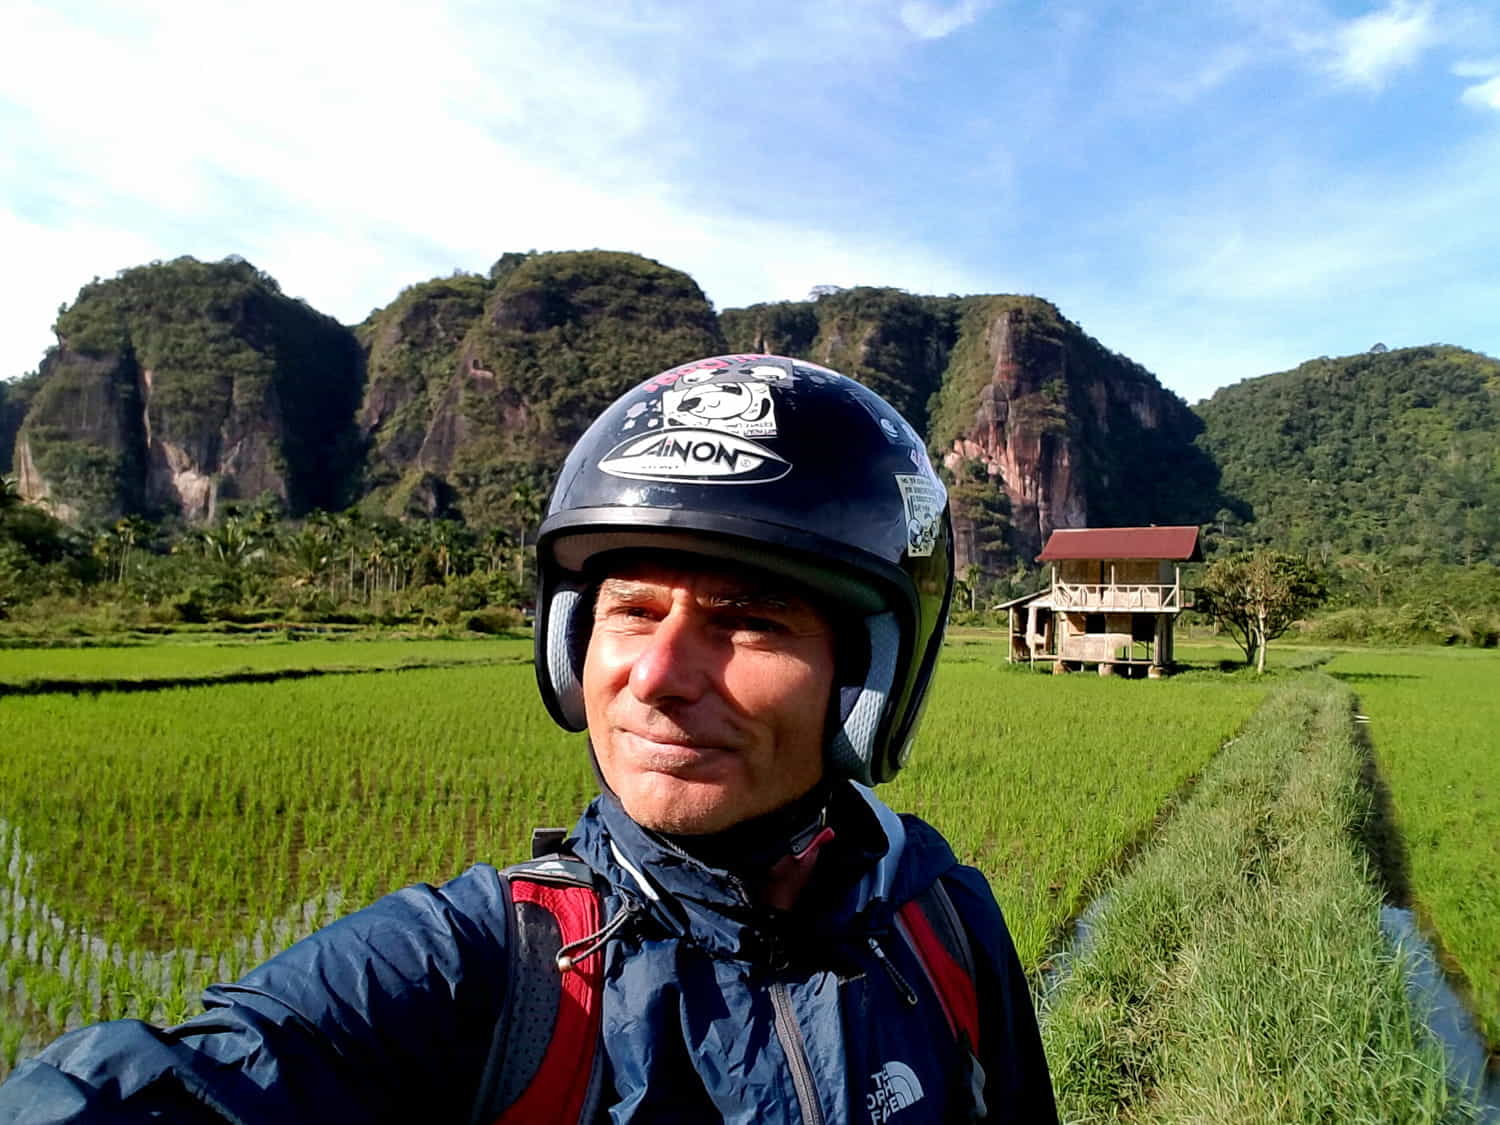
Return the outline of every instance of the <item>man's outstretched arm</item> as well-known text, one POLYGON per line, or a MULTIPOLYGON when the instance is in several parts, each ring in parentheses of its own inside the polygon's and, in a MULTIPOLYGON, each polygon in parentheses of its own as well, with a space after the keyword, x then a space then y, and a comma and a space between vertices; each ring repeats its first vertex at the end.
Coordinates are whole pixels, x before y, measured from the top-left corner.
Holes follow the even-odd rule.
POLYGON ((211 987, 204 995, 206 1012, 174 1028, 162 1029, 132 1019, 99 1024, 63 1036, 34 1059, 20 1065, 0 1090, 0 1123, 22 1125, 72 1121, 289 1122, 466 1121, 506 984, 510 905, 499 875, 489 866, 477 866, 439 889, 421 885, 402 890, 317 932, 267 962, 236 983, 211 987))

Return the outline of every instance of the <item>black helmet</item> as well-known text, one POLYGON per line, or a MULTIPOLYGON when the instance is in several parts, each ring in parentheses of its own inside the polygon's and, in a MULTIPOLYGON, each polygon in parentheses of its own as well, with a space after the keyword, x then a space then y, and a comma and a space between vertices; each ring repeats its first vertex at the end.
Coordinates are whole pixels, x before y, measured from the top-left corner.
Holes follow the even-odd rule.
POLYGON ((539 535, 535 668, 543 700, 554 719, 567 730, 587 729, 580 675, 591 630, 591 578, 584 574, 589 560, 606 551, 653 546, 739 561, 787 576, 857 617, 865 625, 860 666, 840 689, 838 723, 826 749, 829 769, 868 785, 888 780, 903 766, 941 645, 953 584, 952 538, 946 491, 931 466, 922 440, 897 412, 866 386, 805 361, 765 355, 730 355, 699 360, 656 375, 619 398, 585 432, 564 463, 539 535))

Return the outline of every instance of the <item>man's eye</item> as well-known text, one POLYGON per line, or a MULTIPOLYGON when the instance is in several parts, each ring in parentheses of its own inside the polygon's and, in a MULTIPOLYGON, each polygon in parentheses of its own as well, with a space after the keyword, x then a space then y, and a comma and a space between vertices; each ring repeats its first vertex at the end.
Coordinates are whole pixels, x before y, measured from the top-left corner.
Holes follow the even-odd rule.
POLYGON ((653 615, 650 609, 644 606, 628 604, 620 604, 612 606, 601 607, 597 615, 600 619, 619 621, 642 621, 651 619, 653 615))
POLYGON ((783 626, 781 622, 771 618, 752 615, 734 615, 726 618, 725 623, 731 630, 761 633, 777 633, 783 631, 783 626))

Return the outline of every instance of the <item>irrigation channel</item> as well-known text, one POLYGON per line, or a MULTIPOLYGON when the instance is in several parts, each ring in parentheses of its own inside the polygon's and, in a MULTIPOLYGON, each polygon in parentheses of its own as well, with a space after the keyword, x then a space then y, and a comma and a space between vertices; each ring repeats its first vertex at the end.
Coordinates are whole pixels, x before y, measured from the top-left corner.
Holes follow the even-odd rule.
POLYGON ((1381 908, 1380 925, 1394 951, 1405 959, 1409 991, 1414 1008, 1426 1014, 1427 1029, 1442 1043, 1447 1056, 1450 1079, 1457 1088, 1469 1091, 1479 1104, 1481 1125, 1500 1125, 1500 1060, 1492 1060, 1474 1018, 1443 972, 1432 946, 1421 932, 1411 910, 1387 906, 1381 908))

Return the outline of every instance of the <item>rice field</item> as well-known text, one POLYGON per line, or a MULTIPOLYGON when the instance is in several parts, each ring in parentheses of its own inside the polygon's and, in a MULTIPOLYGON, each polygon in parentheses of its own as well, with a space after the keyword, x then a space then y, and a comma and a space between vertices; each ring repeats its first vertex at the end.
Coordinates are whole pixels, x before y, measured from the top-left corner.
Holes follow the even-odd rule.
POLYGON ((1037 968, 1062 926, 1086 904, 1103 873, 1133 845, 1145 839, 1163 806, 1199 772, 1217 748, 1233 734, 1264 696, 1265 684, 1234 676, 1190 674, 1163 681, 1130 681, 1088 673, 1057 677, 1003 664, 1003 645, 988 645, 971 654, 967 645, 951 648, 939 673, 908 770, 880 791, 883 799, 899 810, 918 813, 941 828, 959 855, 991 877, 1024 964, 1037 968))
MULTIPOLYGON (((581 737, 556 730, 537 701, 527 641, 316 641, 254 644, 169 644, 122 649, 0 650, 0 683, 75 682, 84 690, 0 695, 0 1072, 69 1026, 127 1014, 170 1023, 193 1011, 202 986, 234 977, 306 932, 407 882, 444 880, 477 861, 505 864, 523 856, 533 825, 570 825, 595 788, 581 737), (214 682, 242 671, 384 668, 409 670, 252 683, 214 682), (205 679, 204 683, 145 691, 91 691, 133 678, 151 681, 205 679)), ((1265 697, 1270 684, 1251 675, 1217 670, 1236 653, 1229 646, 1178 646, 1193 671, 1162 681, 1127 681, 1088 674, 1054 677, 1004 663, 1003 643, 960 633, 946 650, 909 770, 880 793, 893 806, 925 816, 992 879, 1026 967, 1039 973, 1071 919, 1156 830, 1265 697)), ((1480 831, 1495 843, 1494 811, 1459 822, 1419 818, 1418 783, 1406 778, 1381 704, 1355 676, 1419 674, 1359 665, 1366 654, 1342 654, 1332 662, 1361 695, 1404 825, 1433 824, 1430 851, 1476 850, 1493 877, 1495 854, 1468 842, 1480 831)), ((1472 865, 1438 876, 1418 861, 1415 835, 1411 883, 1449 941, 1438 898, 1421 891, 1423 881, 1473 888, 1472 865)), ((1326 662, 1328 652, 1272 647, 1272 666, 1287 670, 1326 662)), ((1422 783, 1440 788, 1458 784, 1493 797, 1480 760, 1470 772, 1422 783)), ((1458 692, 1481 691, 1467 677, 1500 669, 1480 652, 1477 664, 1443 681, 1458 692)), ((1496 749, 1493 703, 1487 730, 1464 727, 1451 743, 1496 749)), ((1419 747, 1434 744, 1426 728, 1410 733, 1419 747)), ((1412 696, 1391 706, 1420 713, 1412 696)), ((1432 755, 1407 752, 1408 766, 1432 755)))
MULTIPOLYGON (((190 1010, 202 986, 232 977, 319 924, 414 880, 441 881, 479 860, 503 864, 522 857, 535 824, 570 824, 594 790, 581 738, 557 731, 540 707, 529 664, 514 663, 248 684, 218 683, 154 691, 14 696, 0 700, 0 989, 0 1066, 68 1026, 125 1013, 170 1022, 190 1010)), ((912 771, 883 792, 894 805, 927 815, 994 879, 1027 963, 1036 966, 1052 938, 1087 896, 1089 880, 1149 829, 1157 812, 1252 709, 1262 689, 1247 680, 1218 676, 1136 684, 1085 676, 1056 680, 997 662, 998 647, 987 642, 953 647, 938 678, 912 771), (1166 697, 1177 720, 1167 728, 1153 720, 1166 697)), ((407 654, 448 658, 443 642, 316 642, 286 645, 9 652, 0 657, 47 657, 50 677, 117 678, 133 667, 161 676, 206 670, 200 652, 262 668, 303 666, 309 653, 331 665, 356 667, 407 654)), ((507 651, 507 642, 459 642, 483 654, 507 651)))
POLYGON ((1500 654, 1474 648, 1347 652, 1336 657, 1328 669, 1356 692, 1381 777, 1389 789, 1405 879, 1419 915, 1436 936, 1448 967, 1461 974, 1492 1050, 1500 1050, 1500 654))

